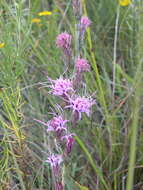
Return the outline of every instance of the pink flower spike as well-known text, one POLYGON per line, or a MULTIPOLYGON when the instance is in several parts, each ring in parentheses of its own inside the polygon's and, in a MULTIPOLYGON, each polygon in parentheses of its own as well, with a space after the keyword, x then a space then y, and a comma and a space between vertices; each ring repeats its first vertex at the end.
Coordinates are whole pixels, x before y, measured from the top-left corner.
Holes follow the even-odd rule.
POLYGON ((91 22, 88 17, 84 16, 82 16, 80 22, 81 30, 84 30, 85 31, 87 27, 91 24, 91 22))
POLYGON ((53 170, 55 176, 59 176, 60 172, 60 165, 63 160, 62 156, 61 155, 57 155, 51 154, 53 155, 49 156, 47 160, 44 161, 47 162, 48 162, 53 170))
POLYGON ((70 154, 71 151, 75 142, 75 139, 73 137, 76 135, 74 134, 69 134, 64 136, 60 139, 62 140, 66 140, 66 153, 67 155, 70 154))
POLYGON ((78 73, 83 72, 90 71, 90 65, 89 65, 87 60, 86 59, 82 59, 78 58, 76 61, 76 62, 75 66, 78 73))
POLYGON ((71 80, 69 79, 64 79, 61 77, 58 79, 50 81, 52 84, 48 86, 51 88, 51 93, 54 95, 59 96, 63 96, 63 97, 70 91, 74 91, 73 88, 73 84, 71 80))
POLYGON ((57 47, 62 49, 65 55, 70 56, 71 52, 71 48, 70 50, 71 44, 72 36, 66 32, 62 32, 64 33, 59 34, 56 39, 56 43, 57 47))
POLYGON ((81 115, 82 113, 86 113, 86 114, 89 118, 90 114, 90 110, 92 106, 95 102, 96 101, 91 100, 93 99, 78 96, 78 97, 74 99, 70 99, 70 105, 69 105, 64 108, 69 108, 73 109, 73 112, 77 112, 79 115, 79 120, 81 119, 81 115))

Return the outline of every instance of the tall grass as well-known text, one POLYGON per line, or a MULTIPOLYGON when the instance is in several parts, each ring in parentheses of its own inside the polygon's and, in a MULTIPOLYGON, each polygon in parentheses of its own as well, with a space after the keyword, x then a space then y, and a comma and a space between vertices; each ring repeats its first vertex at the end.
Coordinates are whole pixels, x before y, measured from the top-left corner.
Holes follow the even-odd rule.
MULTIPOLYGON (((66 190, 80 189, 101 190, 107 189, 110 190, 130 190, 135 189, 139 190, 143 188, 143 178, 142 176, 143 169, 142 109, 142 82, 143 70, 142 66, 143 48, 143 16, 142 12, 143 6, 142 0, 134 1, 131 5, 124 7, 119 7, 118 1, 108 0, 82 0, 83 12, 86 15, 93 21, 91 27, 86 34, 86 42, 83 48, 84 55, 90 62, 92 70, 85 78, 87 85, 87 90, 91 93, 96 93, 96 102, 91 119, 84 117, 76 129, 77 136, 75 147, 71 156, 71 160, 66 165, 63 173, 66 186, 66 190)), ((49 0, 45 1, 33 0, 22 1, 14 0, 0 0, 0 42, 4 42, 5 46, 0 49, 0 190, 15 189, 31 190, 38 189, 52 189, 52 181, 50 168, 44 162, 47 156, 47 147, 48 141, 45 128, 34 122, 33 118, 48 121, 51 117, 49 113, 57 109, 53 106, 56 102, 48 93, 48 88, 39 88, 41 83, 47 82, 47 76, 54 78, 64 73, 63 64, 61 53, 55 46, 55 39, 58 34, 63 31, 67 31, 74 36, 74 19, 70 0, 61 1, 57 0, 49 0), (37 13, 44 10, 52 11, 53 15, 47 16, 39 17, 37 13), (41 18, 41 23, 32 23, 32 18, 41 18)))

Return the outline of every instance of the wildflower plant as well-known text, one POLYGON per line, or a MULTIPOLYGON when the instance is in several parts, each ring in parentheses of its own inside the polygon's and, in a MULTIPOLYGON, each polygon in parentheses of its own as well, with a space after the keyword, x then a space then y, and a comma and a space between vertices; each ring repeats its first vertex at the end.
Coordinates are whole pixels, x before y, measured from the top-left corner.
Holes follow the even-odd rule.
MULTIPOLYGON (((75 140, 74 138, 76 135, 74 130, 82 118, 83 114, 85 114, 90 118, 92 106, 96 103, 92 98, 88 97, 84 94, 80 95, 80 91, 78 88, 81 82, 84 83, 83 73, 90 71, 90 66, 88 62, 85 58, 81 57, 82 53, 82 48, 79 49, 78 55, 72 55, 71 52, 73 52, 71 45, 74 38, 68 32, 63 32, 57 36, 56 40, 56 44, 57 48, 61 49, 62 55, 69 57, 73 62, 73 70, 72 75, 69 80, 69 78, 65 78, 61 76, 57 79, 54 80, 48 77, 49 85, 46 86, 49 88, 49 93, 56 98, 60 99, 61 104, 59 105, 62 110, 62 114, 53 114, 57 116, 54 116, 49 122, 44 122, 40 120, 35 120, 47 127, 47 134, 52 134, 52 148, 49 146, 50 154, 45 162, 47 162, 51 167, 54 179, 55 185, 55 190, 63 190, 65 185, 62 178, 62 162, 64 163, 65 160, 70 159, 70 153, 71 155, 75 144, 75 140)), ((79 0, 73 0, 73 9, 77 24, 80 32, 77 40, 75 46, 79 44, 81 40, 83 41, 87 27, 92 23, 89 18, 80 15, 79 8, 81 4, 79 0)))

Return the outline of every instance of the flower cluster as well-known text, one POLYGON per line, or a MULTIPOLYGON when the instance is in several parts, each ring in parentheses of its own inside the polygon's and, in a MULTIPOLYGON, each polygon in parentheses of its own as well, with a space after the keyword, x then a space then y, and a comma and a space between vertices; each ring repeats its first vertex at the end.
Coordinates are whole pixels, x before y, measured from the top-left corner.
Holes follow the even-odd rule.
POLYGON ((76 112, 78 115, 78 120, 81 120, 82 114, 82 113, 86 113, 89 118, 90 114, 90 110, 92 106, 94 103, 94 101, 92 99, 78 96, 79 97, 73 98, 70 99, 70 103, 67 107, 66 105, 66 108, 70 108, 74 111, 72 112, 76 112))
POLYGON ((68 79, 64 79, 60 77, 59 79, 54 80, 50 80, 51 84, 49 87, 51 88, 51 92, 53 95, 60 96, 64 96, 62 97, 66 96, 69 91, 74 91, 73 89, 73 85, 72 81, 68 79))
POLYGON ((40 120, 35 120, 38 122, 48 127, 47 130, 47 132, 51 132, 51 131, 55 133, 56 137, 61 138, 62 134, 67 131, 67 127, 66 124, 68 121, 69 120, 65 120, 64 121, 63 116, 56 116, 58 117, 53 117, 53 119, 52 119, 46 123, 40 120))
POLYGON ((85 32, 86 28, 91 24, 91 22, 88 17, 84 16, 82 16, 80 22, 81 30, 85 32))
POLYGON ((58 117, 54 117, 51 121, 50 119, 49 125, 47 131, 47 132, 54 131, 56 134, 59 139, 64 131, 66 132, 67 131, 66 124, 68 121, 69 120, 64 120, 62 116, 56 116, 58 117))
MULTIPOLYGON (((52 12, 50 11, 43 11, 41 12, 40 13, 39 11, 38 16, 42 17, 40 16, 48 16, 52 15, 52 12)), ((37 18, 33 18, 32 21, 31 19, 32 23, 38 23, 36 24, 41 23, 42 20, 41 19, 36 17, 37 18)))
POLYGON ((5 45, 5 43, 3 42, 1 43, 0 44, 0 48, 3 48, 5 45))
POLYGON ((121 6, 129 6, 127 5, 131 4, 131 0, 119 0, 120 7, 121 6))
POLYGON ((61 34, 57 36, 56 41, 56 43, 57 47, 62 49, 65 55, 70 56, 71 55, 71 51, 70 47, 71 49, 71 44, 72 36, 66 32, 65 32, 61 33, 61 34))
POLYGON ((83 40, 84 39, 84 35, 86 30, 89 26, 91 23, 91 22, 88 17, 84 16, 82 18, 81 16, 80 25, 81 39, 83 40))
POLYGON ((87 60, 86 59, 82 59, 78 58, 76 61, 75 65, 77 73, 78 72, 79 73, 83 72, 90 71, 90 65, 89 65, 87 60))
POLYGON ((55 176, 59 176, 60 170, 60 165, 63 160, 62 156, 60 155, 56 155, 52 154, 52 155, 48 157, 48 159, 44 162, 47 162, 51 165, 53 172, 55 176))

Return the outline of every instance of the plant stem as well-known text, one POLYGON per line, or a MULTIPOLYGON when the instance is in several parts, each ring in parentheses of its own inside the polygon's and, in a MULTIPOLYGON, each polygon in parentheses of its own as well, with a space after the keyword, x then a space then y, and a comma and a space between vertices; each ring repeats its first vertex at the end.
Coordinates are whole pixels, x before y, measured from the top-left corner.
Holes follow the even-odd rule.
POLYGON ((133 116, 131 129, 130 148, 129 163, 128 170, 128 174, 126 190, 132 190, 133 188, 133 184, 134 172, 136 157, 136 145, 138 136, 139 120, 140 111, 141 105, 140 106, 141 101, 142 89, 142 82, 143 78, 142 73, 143 59, 142 61, 143 54, 143 50, 142 46, 143 42, 143 16, 142 14, 143 2, 140 1, 138 9, 138 25, 137 42, 137 60, 136 58, 137 70, 135 75, 134 86, 134 91, 135 93, 133 99, 133 112, 132 114, 133 116))
POLYGON ((117 9, 117 13, 115 26, 115 30, 114 43, 113 58, 113 85, 112 100, 113 104, 114 103, 115 95, 116 81, 116 69, 117 55, 117 45, 118 31, 119 22, 120 10, 120 6, 118 6, 117 9))

